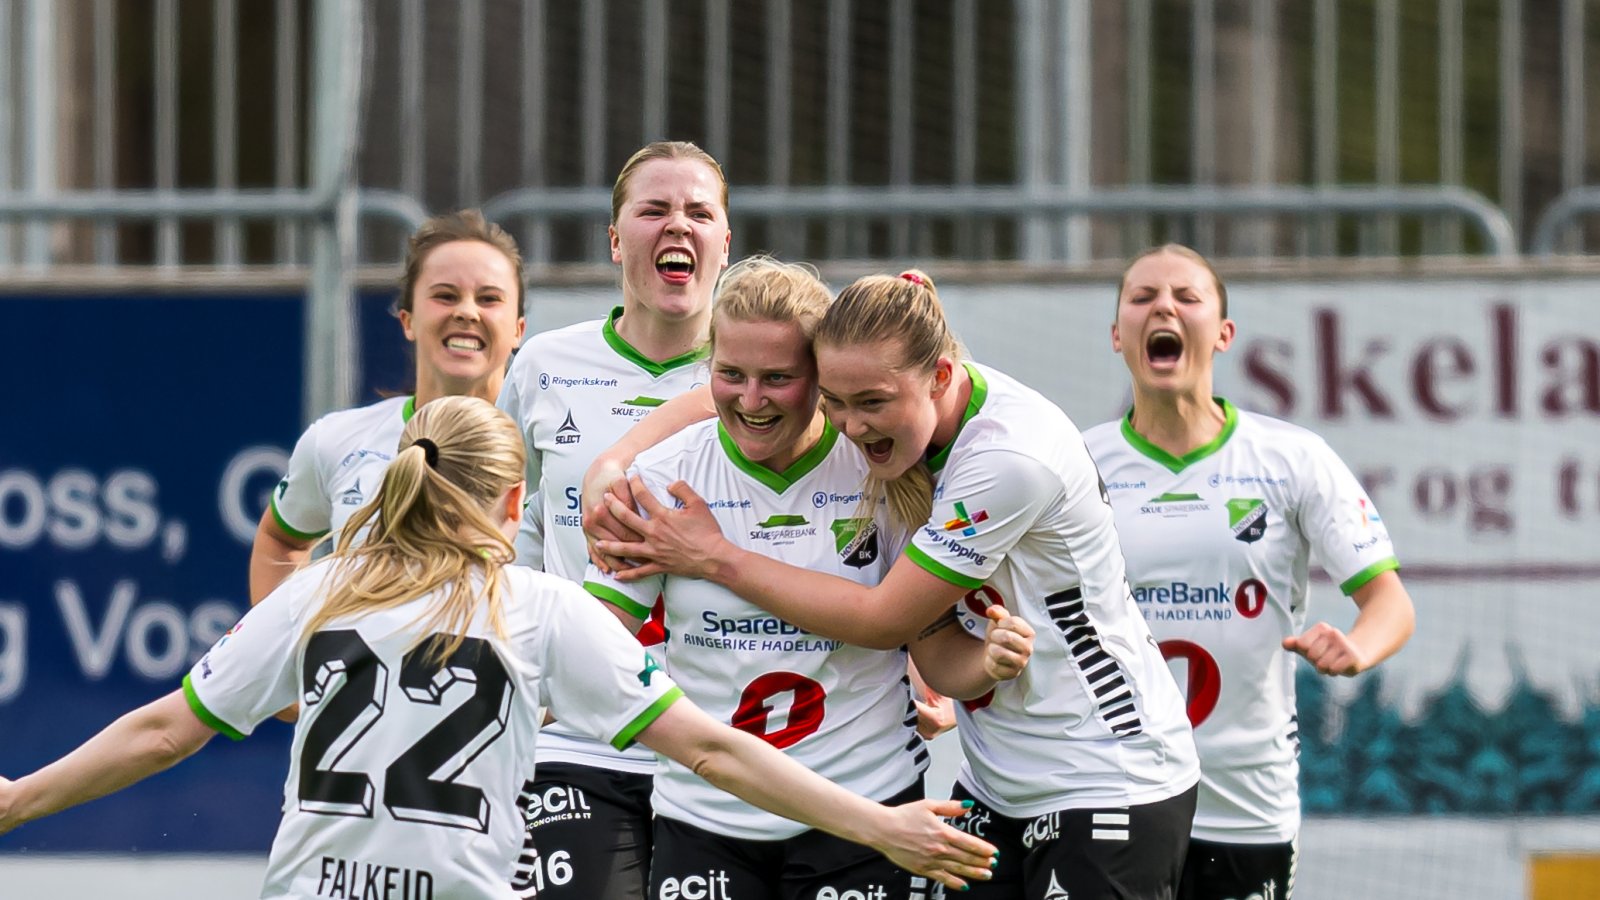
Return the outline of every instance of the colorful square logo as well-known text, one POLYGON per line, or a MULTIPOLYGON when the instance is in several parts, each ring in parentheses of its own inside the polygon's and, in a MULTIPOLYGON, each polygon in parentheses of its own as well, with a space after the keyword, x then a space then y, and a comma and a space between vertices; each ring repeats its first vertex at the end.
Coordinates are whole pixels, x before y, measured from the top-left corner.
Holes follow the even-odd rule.
POLYGON ((945 531, 959 531, 962 536, 970 537, 976 534, 977 530, 976 525, 987 520, 988 516, 986 510, 979 510, 974 513, 969 513, 963 502, 958 502, 954 505, 957 517, 946 522, 944 526, 945 531))

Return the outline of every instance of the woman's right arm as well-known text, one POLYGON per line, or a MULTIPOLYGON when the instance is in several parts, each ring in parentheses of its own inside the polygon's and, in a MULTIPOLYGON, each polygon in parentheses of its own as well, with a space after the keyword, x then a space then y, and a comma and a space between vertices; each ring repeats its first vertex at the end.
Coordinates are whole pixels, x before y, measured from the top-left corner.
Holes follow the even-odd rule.
POLYGON ((959 891, 966 885, 964 879, 985 880, 991 878, 997 850, 989 843, 952 827, 941 819, 962 815, 967 807, 959 801, 922 800, 893 808, 871 801, 823 778, 754 736, 717 722, 687 700, 678 700, 638 735, 639 741, 686 766, 707 781, 763 809, 879 851, 897 865, 959 891))
POLYGON ((257 604, 304 563, 314 542, 288 534, 278 525, 270 504, 260 520, 253 543, 249 565, 249 590, 251 605, 257 604))
POLYGON ((187 703, 181 690, 177 690, 121 717, 68 755, 14 782, 0 778, 0 834, 26 823, 109 794, 173 766, 202 747, 216 733, 200 721, 187 703))

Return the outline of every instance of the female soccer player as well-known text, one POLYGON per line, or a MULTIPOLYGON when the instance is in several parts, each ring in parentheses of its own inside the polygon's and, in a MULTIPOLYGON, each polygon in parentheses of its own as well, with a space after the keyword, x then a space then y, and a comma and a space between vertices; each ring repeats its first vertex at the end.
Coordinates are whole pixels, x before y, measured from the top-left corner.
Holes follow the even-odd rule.
POLYGON ((992 846, 940 823, 937 815, 961 812, 960 804, 924 802, 889 809, 835 786, 752 737, 712 720, 692 704, 619 624, 576 585, 520 567, 506 568, 523 502, 524 450, 515 424, 482 399, 455 396, 427 404, 407 423, 394 461, 374 489, 377 498, 352 516, 332 556, 295 574, 253 609, 194 666, 178 691, 126 715, 66 757, 13 783, 0 778, 0 832, 129 785, 192 754, 217 731, 240 739, 275 711, 298 699, 306 709, 296 726, 282 821, 270 855, 262 897, 511 898, 510 874, 525 831, 516 789, 546 709, 621 747, 639 739, 696 772, 774 811, 878 848, 897 862, 952 886, 987 873, 992 846))
POLYGON ((1235 335, 1222 282, 1206 259, 1186 247, 1167 244, 1136 257, 1123 275, 1111 337, 1132 375, 1133 407, 1124 419, 1095 427, 1084 435, 1108 487, 1135 597, 1167 658, 1182 661, 1202 772, 1195 821, 1179 898, 1217 900, 1252 895, 1288 899, 1291 890, 1300 817, 1293 650, 1326 675, 1356 675, 1395 653, 1413 632, 1414 613, 1386 530, 1365 491, 1324 441, 1300 427, 1238 409, 1212 393, 1214 355, 1227 350, 1235 335), (1324 622, 1306 629, 1308 563, 1313 555, 1361 610, 1348 634, 1324 622))
MULTIPOLYGON (((989 367, 960 361, 931 280, 915 270, 898 276, 871 276, 848 286, 830 308, 814 339, 822 393, 829 418, 866 456, 870 497, 886 494, 898 521, 919 523, 910 545, 876 587, 787 565, 726 539, 704 501, 682 483, 670 487, 676 509, 667 509, 635 481, 634 495, 650 518, 645 519, 613 497, 610 510, 644 540, 599 542, 605 554, 648 561, 618 576, 632 580, 662 571, 714 581, 813 635, 887 649, 921 636, 978 630, 984 608, 997 603, 1038 630, 1027 670, 959 711, 965 763, 956 790, 978 804, 965 826, 1001 846, 1000 869, 981 895, 1010 898, 1167 898, 1176 889, 1193 814, 1198 765, 1182 699, 1130 594, 1108 500, 1079 433, 1060 409, 1016 381, 989 367)), ((933 655, 916 657, 918 669, 936 690, 957 694, 945 680, 970 671, 933 655)))
POLYGON ((296 444, 287 469, 258 525, 250 562, 251 602, 258 602, 302 564, 316 539, 341 527, 372 495, 395 453, 401 431, 415 410, 440 397, 455 395, 475 396, 493 401, 499 392, 507 365, 524 329, 521 257, 513 238, 473 209, 430 218, 411 236, 396 311, 406 339, 415 345, 415 394, 326 415, 311 425, 296 444))
MULTIPOLYGON (((517 562, 581 583, 587 558, 578 502, 581 476, 596 453, 610 445, 651 408, 705 381, 704 359, 713 288, 729 261, 728 188, 717 160, 690 142, 656 142, 637 150, 620 170, 612 192, 611 257, 622 269, 621 304, 606 317, 531 336, 514 360, 497 402, 520 426, 528 449, 527 483, 534 492, 517 539, 517 562)), ((521 873, 530 881, 543 881, 543 900, 642 900, 649 877, 651 854, 651 780, 656 756, 641 746, 622 753, 559 719, 540 736, 535 794, 544 801, 529 822, 530 853, 521 873)), ((646 646, 660 641, 659 627, 641 633, 646 646)))
MULTIPOLYGON (((725 273, 714 303, 710 386, 719 418, 692 426, 638 458, 636 471, 651 491, 684 480, 706 497, 716 519, 742 546, 859 584, 877 584, 904 543, 907 530, 891 525, 885 504, 862 501, 865 463, 821 414, 811 337, 831 301, 826 287, 807 268, 753 256, 725 273)), ((757 735, 820 774, 867 797, 898 803, 921 797, 928 754, 917 734, 904 649, 870 650, 811 635, 709 582, 667 576, 622 582, 591 569, 585 587, 623 612, 634 628, 644 623, 658 594, 664 598, 666 667, 689 697, 714 717, 757 735)), ((716 871, 725 896, 742 898, 853 896, 905 900, 929 887, 854 844, 772 815, 707 784, 681 765, 669 762, 655 780, 655 848, 650 897, 664 897, 697 873, 716 871)), ((976 697, 1019 671, 1026 656, 1026 624, 992 630, 988 647, 956 634, 973 677, 962 694, 976 697)))

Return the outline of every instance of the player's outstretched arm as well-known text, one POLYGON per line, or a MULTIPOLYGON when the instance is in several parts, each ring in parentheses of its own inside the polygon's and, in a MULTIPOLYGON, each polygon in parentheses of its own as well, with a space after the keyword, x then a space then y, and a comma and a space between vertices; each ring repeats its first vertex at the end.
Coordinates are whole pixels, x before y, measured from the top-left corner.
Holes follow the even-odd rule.
POLYGON ((940 818, 964 815, 965 807, 958 801, 919 801, 892 808, 870 801, 825 779, 754 736, 715 721, 686 699, 674 703, 638 735, 641 742, 681 763, 711 783, 763 809, 878 850, 898 866, 958 890, 967 879, 988 880, 997 849, 984 840, 951 827, 940 818))
POLYGON ((197 751, 216 733, 196 717, 179 689, 121 717, 71 753, 33 773, 13 782, 0 779, 0 834, 25 823, 109 794, 172 766, 197 751))

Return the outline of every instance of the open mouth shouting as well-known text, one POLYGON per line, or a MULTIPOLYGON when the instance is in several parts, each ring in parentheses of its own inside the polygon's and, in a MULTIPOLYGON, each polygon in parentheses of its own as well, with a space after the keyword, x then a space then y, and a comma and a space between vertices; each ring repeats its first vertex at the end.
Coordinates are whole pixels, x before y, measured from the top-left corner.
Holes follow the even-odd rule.
POLYGON ((1176 369, 1183 355, 1184 345, 1182 337, 1176 332, 1168 330, 1160 330, 1151 333, 1147 338, 1145 344, 1145 355, 1152 369, 1159 372, 1168 372, 1176 369))
POLYGON ((868 442, 857 442, 870 462, 879 465, 887 464, 892 456, 895 442, 889 438, 883 438, 868 442))
POLYGON ((672 285, 683 285, 688 283, 696 270, 696 264, 692 255, 684 249, 672 248, 661 252, 656 259, 655 266, 662 279, 672 285))

